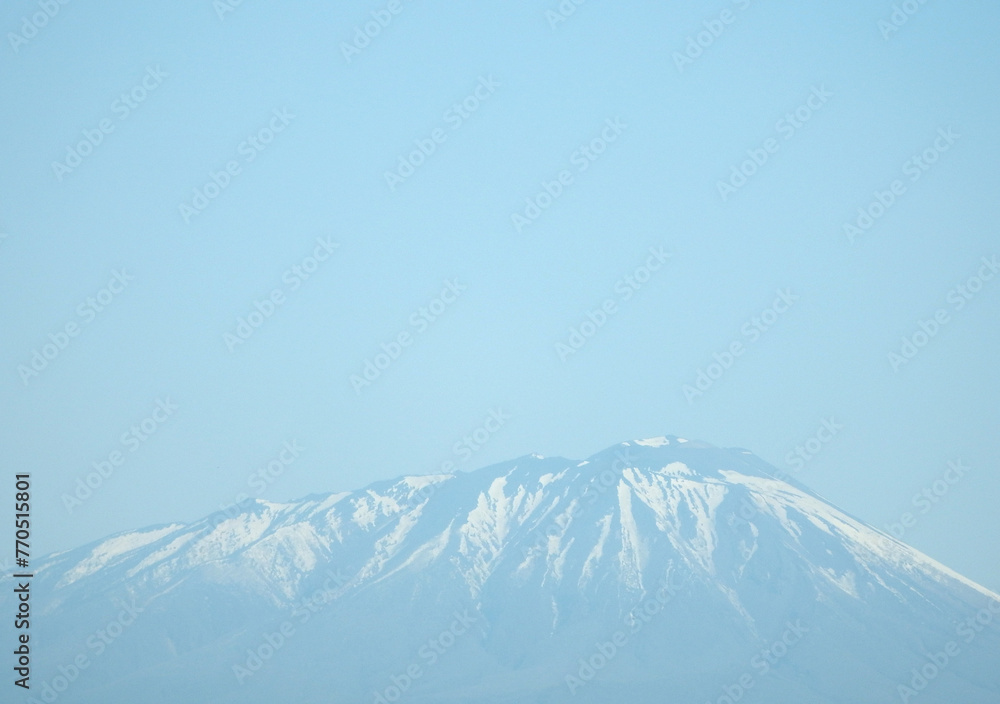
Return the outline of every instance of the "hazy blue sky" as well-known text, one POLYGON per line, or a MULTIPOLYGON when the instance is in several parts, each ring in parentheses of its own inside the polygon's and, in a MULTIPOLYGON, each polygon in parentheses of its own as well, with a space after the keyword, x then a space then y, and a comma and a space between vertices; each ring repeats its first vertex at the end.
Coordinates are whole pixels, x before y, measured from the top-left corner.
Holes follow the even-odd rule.
MULTIPOLYGON (((449 460, 464 470, 533 452, 581 458, 623 440, 670 433, 750 449, 878 528, 914 513, 903 539, 994 590, 999 588, 1000 418, 1000 279, 981 261, 1000 254, 996 216, 1000 156, 997 3, 925 3, 904 24, 890 2, 563 3, 543 1, 454 3, 413 0, 338 3, 188 0, 150 5, 14 0, 0 9, 0 123, 3 135, 0 173, 0 434, 5 468, 34 473, 37 552, 65 549, 118 530, 200 517, 245 494, 280 501, 409 473, 435 473, 449 460), (71 512, 63 497, 115 451, 120 464, 71 512), (370 385, 360 385, 365 368, 402 333, 407 344, 370 385), (888 357, 915 335, 922 347, 904 365, 888 357), (742 352, 727 369, 708 367, 735 343, 742 352), (808 462, 787 456, 816 436, 808 462), (913 501, 936 481, 941 498, 913 501), (852 233, 861 207, 876 216, 852 233), (277 477, 251 476, 274 459, 277 477), (959 458, 969 469, 961 478, 946 471, 959 458)), ((0 486, 0 501, 11 499, 13 479, 0 486)))

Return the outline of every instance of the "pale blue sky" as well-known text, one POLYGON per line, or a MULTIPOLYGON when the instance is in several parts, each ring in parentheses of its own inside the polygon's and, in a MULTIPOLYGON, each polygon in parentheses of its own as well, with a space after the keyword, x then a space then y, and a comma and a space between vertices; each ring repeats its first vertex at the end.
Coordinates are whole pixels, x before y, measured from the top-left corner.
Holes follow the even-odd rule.
POLYGON ((585 3, 554 28, 545 17, 558 3, 401 1, 389 24, 348 62, 340 46, 389 2, 280 4, 247 0, 220 19, 210 0, 145 5, 68 3, 15 52, 10 38, 40 6, 19 0, 0 10, 0 123, 4 134, 0 176, 0 434, 6 467, 34 472, 37 550, 61 550, 124 528, 201 517, 253 489, 249 478, 294 439, 302 450, 259 495, 277 501, 404 474, 436 472, 449 460, 464 470, 533 452, 581 458, 627 438, 674 434, 750 449, 779 467, 831 417, 843 428, 795 476, 879 528, 910 510, 917 520, 904 539, 987 586, 1000 589, 996 507, 1000 499, 999 276, 958 311, 947 295, 1000 250, 995 214, 1000 148, 996 3, 928 3, 886 40, 878 29, 893 3, 585 3), (898 178, 907 189, 871 229, 851 243, 842 228, 898 178), (942 307, 950 319, 912 361, 894 371, 887 357, 942 307), (61 497, 116 449, 125 462, 70 514, 61 497), (356 393, 349 379, 403 331, 411 342, 375 382, 356 393), (616 310, 579 351, 562 361, 555 347, 610 297, 616 310), (707 391, 689 403, 682 389, 735 341, 746 350, 707 391), (777 146, 746 184, 722 201, 716 183, 773 137, 777 146), (924 514, 911 500, 959 458, 973 468, 924 514), (565 169, 572 180, 531 225, 517 230, 511 218, 565 169), (179 208, 232 160, 238 168, 225 189, 186 224, 179 208), (276 288, 283 303, 232 353, 224 338, 276 288), (679 71, 673 54, 727 8, 729 22, 697 59, 679 71), (17 370, 71 322, 80 332, 36 377, 17 370), (756 341, 740 329, 771 305, 780 289, 799 297, 756 341), (52 165, 103 123, 108 134, 60 181, 52 165), (958 136, 916 182, 903 169, 948 128, 958 136), (427 139, 435 148, 394 191, 384 175, 427 139), (121 437, 156 409, 157 398, 177 405, 146 442, 121 437), (498 409, 508 418, 472 456, 456 446, 498 409), (121 270, 133 278, 101 312, 79 312, 121 270), (647 262, 651 246, 672 255, 638 290, 621 281, 647 262), (816 92, 829 97, 793 133, 778 124, 816 92), (317 251, 317 237, 338 246, 305 280, 292 270, 317 251), (593 162, 577 151, 596 139, 610 139, 593 162), (134 91, 145 99, 126 109, 120 96, 134 91), (448 280, 459 290, 436 304, 448 280))

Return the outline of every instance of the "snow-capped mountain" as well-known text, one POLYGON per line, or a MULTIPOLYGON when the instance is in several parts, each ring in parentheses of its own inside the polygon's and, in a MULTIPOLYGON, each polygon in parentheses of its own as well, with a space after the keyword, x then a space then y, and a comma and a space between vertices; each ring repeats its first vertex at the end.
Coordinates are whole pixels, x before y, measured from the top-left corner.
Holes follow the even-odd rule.
MULTIPOLYGON (((563 702, 837 704, 939 703, 998 704, 1000 697, 1000 597, 841 511, 748 452, 670 437, 622 443, 582 461, 529 456, 469 473, 405 477, 353 492, 313 496, 287 505, 254 500, 190 525, 174 524, 129 532, 46 559, 32 584, 38 651, 30 696, 45 702, 275 702, 554 703, 563 702)), ((11 590, 4 589, 0 608, 13 613, 11 590)))

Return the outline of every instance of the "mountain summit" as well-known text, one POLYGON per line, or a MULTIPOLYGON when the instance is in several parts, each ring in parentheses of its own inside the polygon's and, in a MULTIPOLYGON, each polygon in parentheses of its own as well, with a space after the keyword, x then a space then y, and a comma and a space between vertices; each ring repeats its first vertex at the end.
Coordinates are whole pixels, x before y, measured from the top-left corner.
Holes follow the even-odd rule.
MULTIPOLYGON (((582 461, 531 455, 468 473, 406 476, 351 492, 312 496, 292 504, 252 501, 189 525, 175 524, 128 532, 46 559, 32 586, 39 642, 45 642, 31 693, 39 702, 50 689, 59 702, 276 702, 557 704, 562 702, 835 704, 948 703, 997 704, 1000 700, 1000 597, 838 509, 749 452, 669 436, 621 443, 582 461)), ((15 607, 8 589, 0 597, 9 614, 15 607)))

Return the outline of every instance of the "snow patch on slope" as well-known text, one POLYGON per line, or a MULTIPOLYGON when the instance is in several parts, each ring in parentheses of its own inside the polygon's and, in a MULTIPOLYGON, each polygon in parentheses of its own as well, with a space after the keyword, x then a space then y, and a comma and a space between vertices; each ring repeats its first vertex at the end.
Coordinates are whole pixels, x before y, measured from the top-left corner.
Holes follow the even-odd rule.
POLYGON ((95 573, 99 570, 109 565, 117 558, 146 546, 173 532, 182 527, 179 523, 161 528, 143 532, 131 532, 106 540, 92 550, 90 555, 65 574, 59 585, 64 586, 95 573))

